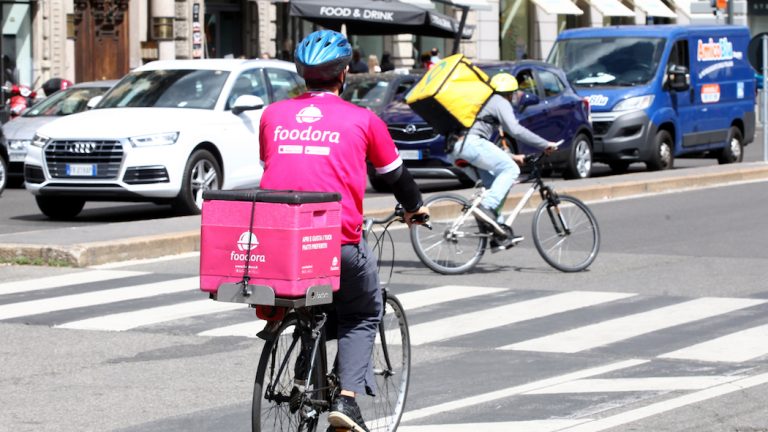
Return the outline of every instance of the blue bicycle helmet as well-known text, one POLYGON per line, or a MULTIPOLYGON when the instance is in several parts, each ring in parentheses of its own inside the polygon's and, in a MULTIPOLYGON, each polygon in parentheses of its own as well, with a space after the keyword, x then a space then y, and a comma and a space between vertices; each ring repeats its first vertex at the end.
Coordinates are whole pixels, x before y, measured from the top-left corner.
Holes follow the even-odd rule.
POLYGON ((346 67, 352 58, 352 49, 346 37, 340 33, 330 30, 321 30, 312 33, 302 40, 295 50, 295 63, 299 74, 307 81, 330 81, 336 78, 346 67))

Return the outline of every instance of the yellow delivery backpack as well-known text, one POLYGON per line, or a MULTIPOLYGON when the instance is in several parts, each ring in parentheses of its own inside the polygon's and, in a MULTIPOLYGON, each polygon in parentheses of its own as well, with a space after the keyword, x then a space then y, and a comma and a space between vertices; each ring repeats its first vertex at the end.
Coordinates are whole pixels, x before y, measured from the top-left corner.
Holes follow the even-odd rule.
POLYGON ((493 93, 493 89, 489 83, 489 78, 482 70, 475 66, 462 54, 455 54, 444 59, 433 66, 412 88, 407 95, 405 100, 407 104, 439 133, 446 135, 468 128, 474 123, 477 114, 493 93))

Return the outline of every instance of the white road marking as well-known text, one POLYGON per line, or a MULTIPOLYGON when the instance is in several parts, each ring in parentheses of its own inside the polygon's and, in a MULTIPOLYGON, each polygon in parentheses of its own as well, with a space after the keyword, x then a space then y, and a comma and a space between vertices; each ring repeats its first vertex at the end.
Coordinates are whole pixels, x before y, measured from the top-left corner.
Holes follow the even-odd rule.
POLYGON ((432 406, 405 412, 402 418, 403 423, 450 411, 522 394, 575 380, 582 379, 636 366, 646 363, 650 360, 634 359, 628 360, 597 367, 582 370, 525 384, 520 385, 483 394, 468 397, 432 406))
POLYGON ((248 306, 243 304, 218 302, 206 299, 182 303, 102 316, 70 322, 55 326, 60 328, 111 331, 123 331, 135 328, 174 320, 234 310, 238 309, 245 310, 248 306))
POLYGON ((63 275, 44 277, 36 279, 8 282, 0 284, 0 295, 5 295, 23 292, 27 292, 91 283, 114 279, 124 278, 148 274, 147 272, 127 271, 94 270, 92 271, 76 272, 63 275))
POLYGON ((601 292, 571 291, 486 309, 470 313, 454 315, 446 318, 409 326, 412 346, 443 340, 537 318, 631 297, 637 295, 629 293, 601 292))
POLYGON ((548 420, 518 421, 504 422, 460 424, 445 424, 413 426, 399 426, 397 430, 400 432, 462 432, 470 430, 489 432, 554 432, 559 431, 564 428, 571 427, 591 420, 589 419, 580 419, 576 420, 562 419, 550 419, 548 420))
POLYGON ((624 425, 649 417, 657 415, 682 407, 753 387, 768 383, 768 373, 766 373, 723 384, 703 390, 638 408, 600 419, 593 420, 571 427, 562 430, 562 432, 598 432, 624 425))
POLYGON ((140 259, 116 262, 91 266, 88 268, 99 269, 111 269, 137 265, 150 264, 175 260, 199 257, 200 253, 199 251, 193 251, 174 255, 170 255, 154 258, 140 259))
POLYGON ((199 290, 199 277, 194 277, 127 287, 63 296, 0 305, 0 320, 72 309, 118 302, 187 291, 199 290))
POLYGON ((767 300, 740 298, 700 298, 697 299, 611 320, 505 346, 499 349, 565 353, 575 353, 621 341, 652 332, 728 313, 733 311, 766 303, 767 300))
POLYGON ((678 376, 676 377, 654 377, 632 378, 598 379, 587 379, 577 380, 529 392, 525 394, 560 394, 626 392, 663 391, 688 390, 699 390, 734 381, 744 378, 744 376, 678 376))
POLYGON ((262 320, 258 320, 254 317, 253 321, 217 328, 198 333, 199 336, 209 336, 213 337, 228 336, 235 336, 255 338, 257 333, 261 331, 266 326, 266 321, 262 320))
POLYGON ((768 325, 763 325, 727 335, 659 356, 661 358, 667 358, 715 362, 745 362, 768 354, 768 325))
POLYGON ((508 290, 501 288, 492 288, 472 286, 448 285, 405 293, 396 295, 407 312, 416 309, 428 306, 452 301, 493 294, 508 290))

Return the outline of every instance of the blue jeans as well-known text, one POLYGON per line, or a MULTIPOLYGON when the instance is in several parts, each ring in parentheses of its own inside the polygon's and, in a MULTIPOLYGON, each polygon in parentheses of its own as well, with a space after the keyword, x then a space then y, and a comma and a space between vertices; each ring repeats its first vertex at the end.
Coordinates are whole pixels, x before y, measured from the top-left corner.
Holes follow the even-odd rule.
POLYGON ((509 190, 515 183, 520 173, 519 167, 506 152, 491 142, 476 135, 468 135, 462 146, 462 139, 457 142, 453 151, 448 157, 453 161, 461 158, 478 169, 482 181, 485 187, 489 189, 481 204, 491 209, 496 209, 502 205, 509 190))

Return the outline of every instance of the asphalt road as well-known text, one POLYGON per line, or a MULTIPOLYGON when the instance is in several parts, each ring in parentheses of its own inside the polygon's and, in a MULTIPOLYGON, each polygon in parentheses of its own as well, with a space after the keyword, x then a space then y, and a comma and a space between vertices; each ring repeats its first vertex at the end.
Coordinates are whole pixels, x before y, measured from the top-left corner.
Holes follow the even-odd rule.
MULTIPOLYGON (((765 269, 768 264, 768 230, 764 229, 768 181, 592 204, 604 238, 598 259, 587 272, 566 275, 546 266, 528 239, 515 249, 485 256, 474 273, 452 277, 436 275, 423 267, 414 256, 404 230, 394 231, 397 254, 392 282, 393 292, 406 299, 440 286, 426 306, 408 309, 412 336, 422 342, 413 350, 413 377, 408 400, 408 414, 400 431, 453 431, 474 427, 486 431, 569 431, 726 432, 767 430, 765 407, 768 400, 768 359, 763 337, 719 346, 714 360, 671 358, 664 355, 750 329, 766 332, 768 309, 765 269), (572 295, 583 301, 610 294, 616 300, 518 322, 514 318, 527 312, 521 305, 559 294, 572 295), (587 334, 568 334, 561 344, 582 339, 588 348, 565 353, 535 340, 581 330, 587 334), (627 338, 611 332, 617 320, 628 320, 630 330, 654 324, 659 328, 627 338), (727 354, 742 352, 750 340, 759 356, 739 361, 726 360, 727 354), (490 288, 498 291, 450 302, 442 298, 450 292, 481 292, 490 288), (564 379, 567 374, 586 374, 586 382, 564 379), (441 403, 458 401, 458 406, 449 410, 436 409, 441 403), (539 390, 526 393, 514 390, 531 384, 539 390), (447 340, 438 336, 444 327, 453 332, 447 340), (526 349, 498 349, 527 342, 526 349), (553 385, 552 380, 576 386, 570 389, 553 385), (458 334, 480 324, 482 331, 458 334), (503 308, 491 319, 489 309, 503 308), (504 397, 494 397, 492 391, 506 392, 504 397), (478 397, 479 403, 471 403, 466 397, 478 397)), ((147 283, 163 284, 197 276, 198 268, 196 255, 97 270, 0 266, 0 354, 5 361, 0 372, 0 424, 12 431, 247 431, 250 398, 260 342, 242 337, 202 337, 198 332, 249 320, 250 314, 241 310, 188 317, 117 331, 82 330, 75 323, 87 319, 119 319, 114 314, 145 313, 153 307, 182 305, 205 297, 194 291, 84 306, 71 298, 47 299, 124 288, 134 293, 147 283), (127 271, 136 272, 96 283, 65 283, 91 272, 127 271), (8 293, 8 282, 26 280, 28 291, 8 293), (61 284, 44 289, 44 276, 62 275, 61 284), (31 310, 14 318, 7 317, 18 310, 31 310)), ((519 221, 519 231, 527 235, 531 215, 525 213, 519 221)), ((143 318, 131 314, 134 324, 143 318)), ((558 306, 554 299, 542 303, 558 306)))

